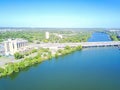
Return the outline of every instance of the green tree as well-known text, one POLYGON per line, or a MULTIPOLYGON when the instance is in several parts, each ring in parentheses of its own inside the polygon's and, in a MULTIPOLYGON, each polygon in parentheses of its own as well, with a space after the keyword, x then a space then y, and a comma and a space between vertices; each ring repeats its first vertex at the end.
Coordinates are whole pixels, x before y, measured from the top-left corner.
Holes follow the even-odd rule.
POLYGON ((12 64, 8 64, 6 68, 7 74, 8 75, 12 74, 14 71, 14 65, 12 64))
POLYGON ((62 50, 60 49, 59 48, 58 53, 62 53, 62 50))
POLYGON ((4 68, 1 68, 0 66, 0 78, 4 72, 4 68))
POLYGON ((77 50, 81 50, 82 48, 82 46, 80 45, 76 47, 77 50))
POLYGON ((70 50, 72 48, 69 46, 65 46, 66 51, 67 50, 70 50))
POLYGON ((24 55, 21 54, 17 52, 14 54, 15 59, 19 59, 24 58, 24 55))
POLYGON ((58 54, 59 56, 58 52, 56 52, 55 57, 58 58, 58 54))
POLYGON ((37 52, 37 49, 33 49, 32 52, 33 53, 37 52))

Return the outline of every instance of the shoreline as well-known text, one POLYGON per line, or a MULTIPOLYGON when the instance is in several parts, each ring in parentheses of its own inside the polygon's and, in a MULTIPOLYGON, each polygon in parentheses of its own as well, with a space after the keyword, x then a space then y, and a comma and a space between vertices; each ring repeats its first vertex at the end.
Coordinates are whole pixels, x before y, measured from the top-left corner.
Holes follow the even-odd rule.
POLYGON ((40 63, 53 58, 55 57, 56 58, 63 55, 66 55, 73 52, 80 50, 82 50, 82 46, 78 45, 80 46, 73 47, 67 46, 63 49, 59 49, 53 54, 52 55, 51 51, 47 50, 49 51, 44 51, 48 49, 42 49, 44 50, 40 53, 41 52, 37 52, 37 55, 33 57, 23 58, 24 59, 16 63, 12 62, 6 64, 2 67, 0 67, 0 78, 3 77, 8 76, 15 72, 18 72, 27 67, 29 67, 36 64, 40 63), (41 58, 41 55, 45 55, 43 56, 41 58), (43 53, 45 54, 40 54, 43 53))

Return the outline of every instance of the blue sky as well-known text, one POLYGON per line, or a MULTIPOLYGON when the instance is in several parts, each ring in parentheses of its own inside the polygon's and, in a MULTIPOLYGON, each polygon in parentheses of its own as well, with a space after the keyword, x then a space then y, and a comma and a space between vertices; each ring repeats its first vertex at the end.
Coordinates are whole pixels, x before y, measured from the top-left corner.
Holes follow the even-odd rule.
POLYGON ((0 27, 57 27, 80 28, 100 28, 98 27, 107 28, 120 28, 120 0, 0 0, 0 27))

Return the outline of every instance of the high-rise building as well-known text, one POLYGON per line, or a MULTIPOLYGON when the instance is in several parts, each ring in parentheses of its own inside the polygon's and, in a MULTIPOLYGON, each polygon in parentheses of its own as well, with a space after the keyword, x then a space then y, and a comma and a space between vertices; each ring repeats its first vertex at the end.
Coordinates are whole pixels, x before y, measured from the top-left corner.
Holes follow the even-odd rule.
POLYGON ((28 41, 27 40, 19 39, 13 39, 15 40, 10 39, 6 40, 8 41, 4 41, 5 56, 6 55, 14 55, 14 53, 18 52, 21 48, 27 46, 28 41))
POLYGON ((5 54, 4 45, 2 44, 0 44, 0 55, 4 55, 5 54))
POLYGON ((49 39, 49 32, 45 32, 45 35, 46 39, 49 39))

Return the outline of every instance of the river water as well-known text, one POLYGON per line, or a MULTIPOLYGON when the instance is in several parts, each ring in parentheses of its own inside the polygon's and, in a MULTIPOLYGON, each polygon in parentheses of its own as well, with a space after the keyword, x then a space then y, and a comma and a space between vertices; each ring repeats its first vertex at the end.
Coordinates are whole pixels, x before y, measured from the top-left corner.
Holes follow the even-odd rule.
POLYGON ((106 41, 111 41, 110 36, 108 34, 100 32, 95 32, 97 33, 93 33, 91 37, 91 38, 88 39, 88 42, 93 42, 106 41))
MULTIPOLYGON (((18 73, 16 73, 8 77, 1 78, 0 81, 0 90, 120 90, 120 50, 116 48, 110 47, 101 47, 99 48, 92 48, 84 49, 81 51, 77 51, 71 54, 57 58, 58 59, 54 58, 50 60, 46 61, 42 63, 26 69, 18 73)), ((98 38, 102 38, 104 37, 100 37, 98 38)))

